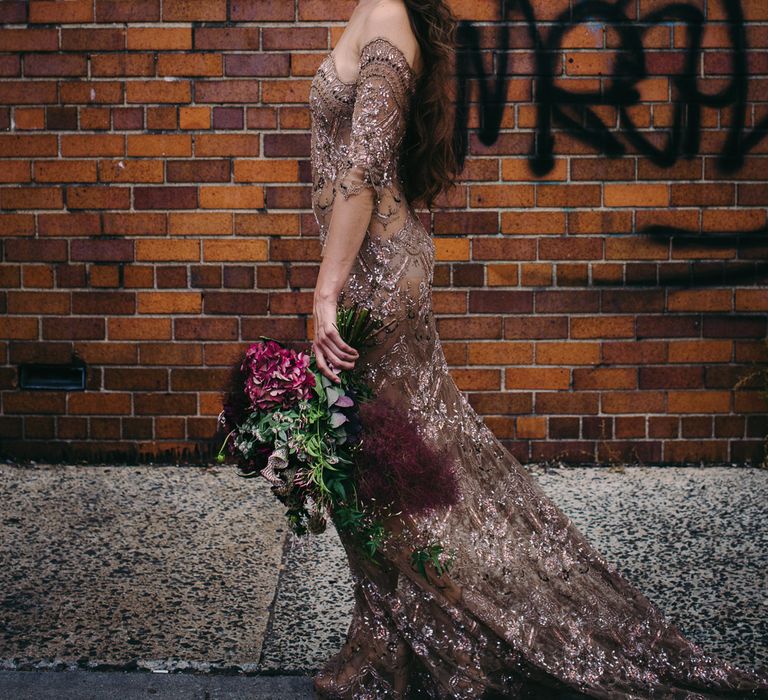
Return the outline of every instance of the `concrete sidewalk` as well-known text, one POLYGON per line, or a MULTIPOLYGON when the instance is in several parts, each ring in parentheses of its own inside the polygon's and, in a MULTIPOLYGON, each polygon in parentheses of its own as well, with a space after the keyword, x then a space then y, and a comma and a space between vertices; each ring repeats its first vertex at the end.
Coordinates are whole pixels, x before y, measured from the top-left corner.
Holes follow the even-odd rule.
MULTIPOLYGON (((281 507, 263 479, 241 479, 230 466, 0 465, 0 612, 0 698, 132 698, 152 694, 159 698, 312 698, 310 675, 343 643, 352 603, 350 578, 335 530, 300 540, 290 536, 281 507)), ((768 471, 755 468, 718 467, 661 468, 657 467, 535 469, 530 469, 544 489, 617 568, 662 608, 686 634, 712 652, 747 667, 768 665, 768 530, 764 527, 768 498, 768 471)))

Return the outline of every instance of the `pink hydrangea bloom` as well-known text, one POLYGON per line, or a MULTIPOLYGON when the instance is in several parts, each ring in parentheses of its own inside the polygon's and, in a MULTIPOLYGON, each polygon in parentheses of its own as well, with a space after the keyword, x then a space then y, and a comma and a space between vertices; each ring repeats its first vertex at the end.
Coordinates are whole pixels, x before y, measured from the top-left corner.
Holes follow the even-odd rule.
POLYGON ((309 368, 310 358, 308 354, 283 347, 274 340, 255 342, 248 348, 240 368, 245 374, 245 392, 249 398, 252 408, 260 410, 271 410, 277 408, 287 408, 295 404, 298 400, 311 398, 312 389, 315 385, 315 377, 309 368))

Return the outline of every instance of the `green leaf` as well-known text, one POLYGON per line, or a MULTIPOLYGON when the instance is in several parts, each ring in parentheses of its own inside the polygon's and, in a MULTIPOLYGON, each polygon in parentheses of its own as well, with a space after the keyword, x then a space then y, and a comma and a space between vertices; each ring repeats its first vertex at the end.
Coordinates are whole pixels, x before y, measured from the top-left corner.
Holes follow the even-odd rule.
POLYGON ((332 412, 331 415, 330 423, 333 428, 340 426, 348 420, 344 414, 340 412, 332 412))

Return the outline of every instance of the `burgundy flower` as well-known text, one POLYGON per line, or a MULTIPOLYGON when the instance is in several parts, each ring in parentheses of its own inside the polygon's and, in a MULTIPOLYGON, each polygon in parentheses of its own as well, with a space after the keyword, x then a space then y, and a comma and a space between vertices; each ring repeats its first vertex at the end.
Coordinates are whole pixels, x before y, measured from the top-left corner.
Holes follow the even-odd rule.
POLYGON ((459 496, 459 486, 454 466, 446 449, 439 450, 426 443, 417 431, 415 423, 409 419, 405 410, 382 398, 360 404, 360 413, 362 424, 362 444, 356 458, 356 476, 360 500, 365 504, 373 501, 375 505, 384 506, 391 503, 393 508, 411 514, 415 514, 455 504, 459 496))
POLYGON ((248 348, 240 367, 245 373, 245 392, 249 399, 252 408, 260 410, 272 410, 276 408, 287 408, 295 404, 298 400, 311 398, 312 389, 315 385, 315 377, 309 368, 310 358, 308 354, 283 347, 274 340, 255 342, 248 348))

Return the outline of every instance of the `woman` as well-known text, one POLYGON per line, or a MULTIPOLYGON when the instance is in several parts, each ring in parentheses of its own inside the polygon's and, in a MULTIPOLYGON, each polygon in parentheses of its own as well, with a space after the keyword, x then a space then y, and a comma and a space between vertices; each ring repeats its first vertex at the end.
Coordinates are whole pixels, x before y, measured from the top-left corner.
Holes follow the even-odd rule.
POLYGON ((321 63, 311 86, 313 203, 324 251, 314 298, 314 349, 321 372, 338 382, 337 369, 359 368, 377 392, 404 411, 426 441, 449 451, 456 466, 461 492, 459 502, 418 517, 403 517, 389 524, 394 537, 383 549, 384 565, 372 564, 347 535, 340 532, 355 584, 355 606, 346 644, 313 679, 321 698, 455 698, 508 697, 685 698, 768 697, 768 676, 745 671, 705 653, 665 619, 660 610, 619 575, 548 498, 521 464, 504 448, 458 390, 449 373, 436 329, 431 300, 434 244, 412 208, 417 201, 428 205, 457 176, 447 84, 456 23, 444 0, 360 0, 334 50, 321 63), (361 302, 385 322, 377 344, 360 355, 342 340, 335 326, 336 305, 361 302), (411 566, 413 544, 434 541, 457 553, 448 572, 424 576, 411 566))

